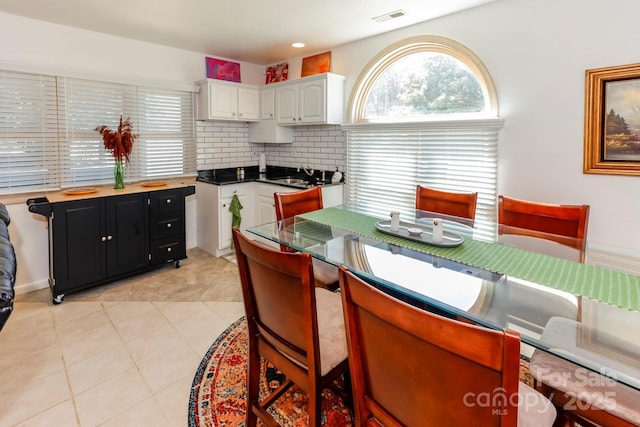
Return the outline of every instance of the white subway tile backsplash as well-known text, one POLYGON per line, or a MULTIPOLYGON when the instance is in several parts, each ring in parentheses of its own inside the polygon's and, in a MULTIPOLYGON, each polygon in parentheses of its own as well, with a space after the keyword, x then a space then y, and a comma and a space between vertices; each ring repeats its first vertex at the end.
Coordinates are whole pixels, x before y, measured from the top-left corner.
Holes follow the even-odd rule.
POLYGON ((319 170, 328 170, 333 171, 337 166, 343 171, 346 163, 345 156, 345 136, 339 125, 308 126, 301 126, 294 128, 293 136, 295 141, 291 144, 260 144, 248 143, 248 124, 243 122, 218 122, 198 121, 196 125, 197 163, 199 169, 206 169, 251 166, 257 166, 260 151, 264 152, 268 165, 292 167, 307 166, 319 170))

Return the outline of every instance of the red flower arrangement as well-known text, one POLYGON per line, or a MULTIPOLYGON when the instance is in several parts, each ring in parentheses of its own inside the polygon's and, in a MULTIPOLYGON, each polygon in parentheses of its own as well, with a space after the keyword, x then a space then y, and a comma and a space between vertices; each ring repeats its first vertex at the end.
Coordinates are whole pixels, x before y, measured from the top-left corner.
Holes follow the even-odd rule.
POLYGON ((124 122, 121 114, 119 126, 116 131, 112 131, 109 127, 102 125, 94 129, 102 135, 105 149, 111 152, 114 158, 121 161, 125 159, 128 163, 130 154, 132 150, 134 141, 138 137, 133 132, 132 126, 129 117, 124 122))
POLYGON ((128 163, 130 154, 132 150, 134 141, 138 137, 133 132, 132 126, 129 117, 124 122, 121 114, 118 129, 113 132, 109 127, 102 125, 94 129, 102 135, 104 148, 111 152, 115 160, 114 178, 115 182, 114 189, 120 189, 124 188, 124 176, 123 159, 128 163))

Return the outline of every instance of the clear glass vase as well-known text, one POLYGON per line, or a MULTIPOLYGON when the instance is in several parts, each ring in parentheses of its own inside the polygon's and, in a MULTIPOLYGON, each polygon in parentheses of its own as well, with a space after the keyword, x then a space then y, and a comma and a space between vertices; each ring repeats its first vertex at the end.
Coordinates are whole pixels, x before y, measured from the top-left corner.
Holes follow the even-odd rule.
POLYGON ((115 159, 114 176, 115 186, 114 184, 114 189, 123 189, 124 187, 124 168, 123 159, 119 158, 120 159, 115 159))

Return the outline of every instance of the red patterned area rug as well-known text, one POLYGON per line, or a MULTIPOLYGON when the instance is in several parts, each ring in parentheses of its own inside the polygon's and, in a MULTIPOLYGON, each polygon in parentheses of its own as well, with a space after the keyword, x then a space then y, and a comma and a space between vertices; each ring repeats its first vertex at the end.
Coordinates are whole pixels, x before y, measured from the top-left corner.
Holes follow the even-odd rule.
MULTIPOLYGON (((203 359, 195 375, 190 396, 188 420, 189 427, 233 427, 245 425, 246 399, 247 347, 248 342, 246 321, 244 317, 234 323, 217 338, 203 359)), ((271 406, 269 411, 281 425, 295 427, 308 425, 307 416, 307 394, 294 386, 271 406)), ((328 427, 347 427, 354 425, 351 411, 343 405, 342 401, 329 390, 324 390, 322 405, 322 425, 328 427)), ((263 360, 260 390, 262 396, 266 396, 269 390, 274 390, 283 382, 284 376, 263 360)))

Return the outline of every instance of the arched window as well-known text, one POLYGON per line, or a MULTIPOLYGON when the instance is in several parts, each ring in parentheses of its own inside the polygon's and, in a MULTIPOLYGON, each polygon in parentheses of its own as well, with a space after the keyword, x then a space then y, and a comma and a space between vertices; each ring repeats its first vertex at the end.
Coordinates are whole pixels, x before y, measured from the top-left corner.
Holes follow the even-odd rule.
POLYGON ((421 120, 456 116, 461 117, 498 117, 497 94, 490 74, 480 59, 471 51, 463 45, 452 40, 441 37, 429 36, 420 36, 404 40, 388 47, 371 60, 356 82, 349 104, 352 123, 391 121, 421 120))
POLYGON ((419 184, 451 191, 475 191, 479 193, 476 220, 477 226, 486 239, 495 239, 495 229, 497 174, 497 136, 503 122, 498 116, 497 94, 491 76, 481 60, 469 49, 457 42, 442 37, 420 36, 401 41, 383 50, 370 61, 356 81, 349 102, 348 109, 351 123, 343 126, 347 136, 347 200, 371 207, 371 211, 379 213, 389 209, 410 212, 415 204, 415 187, 419 184))

